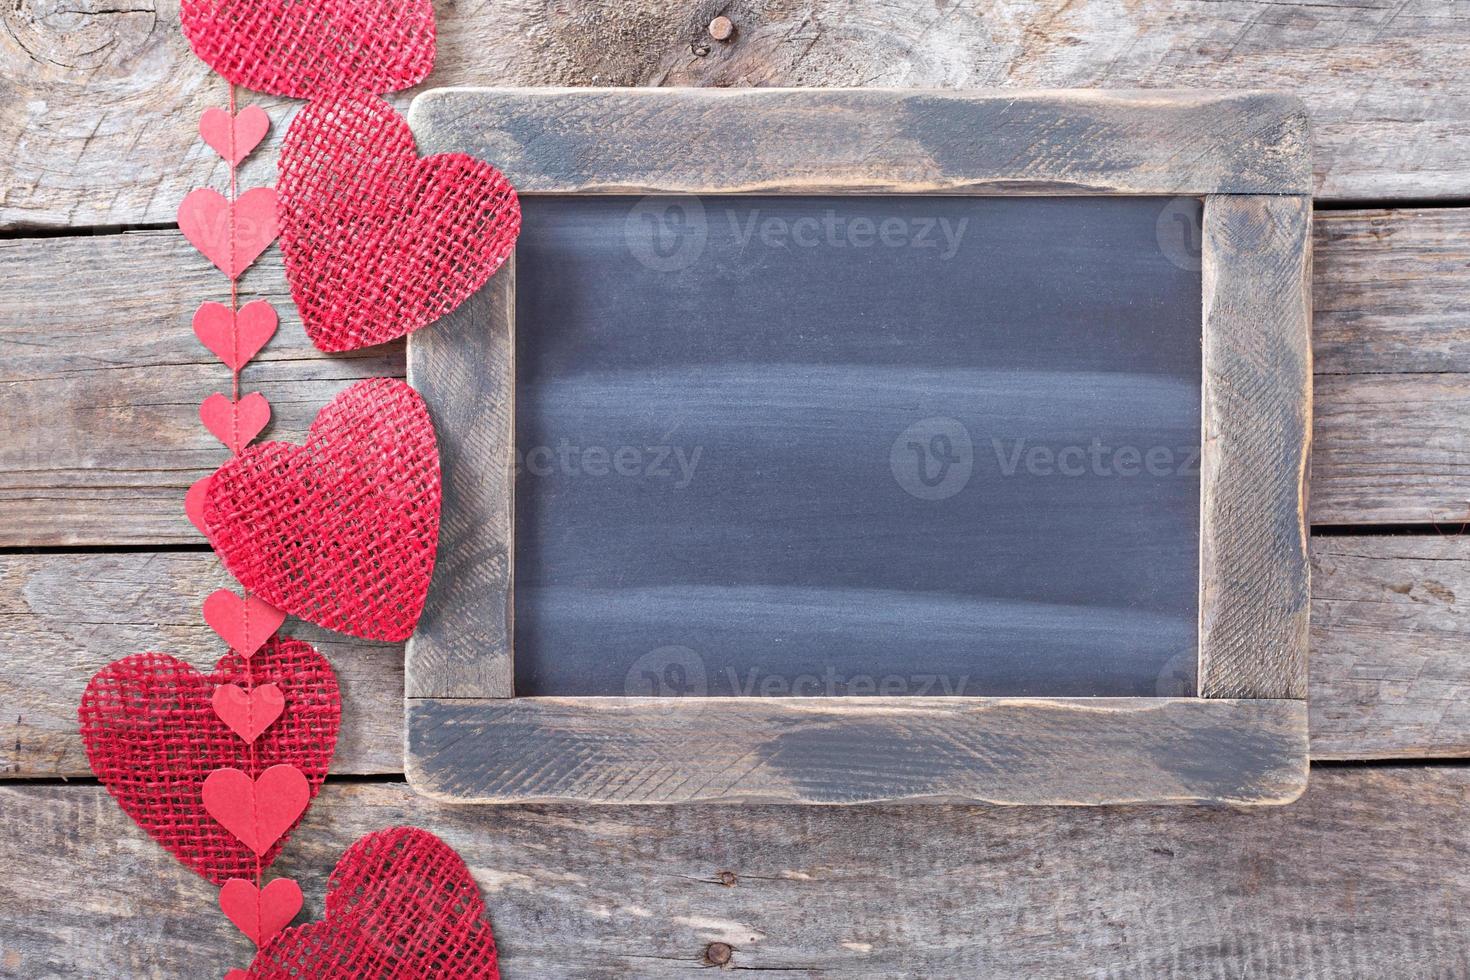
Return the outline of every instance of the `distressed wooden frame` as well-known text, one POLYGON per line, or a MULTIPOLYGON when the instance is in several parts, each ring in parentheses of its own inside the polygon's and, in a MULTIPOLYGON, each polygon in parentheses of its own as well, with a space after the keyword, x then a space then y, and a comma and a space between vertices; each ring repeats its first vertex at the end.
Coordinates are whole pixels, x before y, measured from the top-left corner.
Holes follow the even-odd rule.
POLYGON ((406 768, 410 784, 426 795, 451 802, 983 802, 1003 804, 1100 804, 1146 802, 1286 803, 1304 790, 1308 763, 1306 692, 1308 582, 1306 502, 1310 430, 1310 165, 1308 121, 1299 99, 1269 93, 632 89, 445 89, 419 95, 409 114, 422 153, 464 151, 496 163, 523 194, 934 193, 1000 195, 1174 195, 1203 197, 1202 421, 1199 662, 1196 698, 516 698, 513 693, 512 582, 515 273, 510 263, 474 299, 409 342, 409 379, 431 406, 440 440, 445 498, 437 567, 426 610, 406 655, 406 768))

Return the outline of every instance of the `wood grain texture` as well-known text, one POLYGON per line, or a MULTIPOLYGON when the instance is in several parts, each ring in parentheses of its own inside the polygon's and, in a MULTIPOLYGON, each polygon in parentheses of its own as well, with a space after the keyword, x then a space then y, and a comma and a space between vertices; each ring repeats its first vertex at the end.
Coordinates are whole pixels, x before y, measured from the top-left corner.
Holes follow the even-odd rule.
MULTIPOLYGON (((1377 759, 1470 756, 1470 614, 1460 597, 1470 594, 1470 537, 1314 537, 1310 729, 1314 759, 1377 759)), ((206 668, 219 653, 219 641, 200 623, 196 610, 204 595, 226 582, 214 557, 205 553, 12 556, 0 561, 0 696, 14 711, 0 720, 0 779, 85 776, 89 773, 77 734, 76 707, 87 678, 105 663, 131 652, 159 648, 206 668)), ((293 622, 288 631, 309 638, 332 662, 345 691, 344 727, 333 767, 339 773, 385 773, 401 771, 403 673, 399 646, 361 643, 293 622)))
POLYGON ((1317 536, 1313 542, 1310 730, 1313 758, 1355 760, 1401 756, 1470 757, 1470 586, 1470 535, 1317 536))
MULTIPOLYGON (((199 609, 204 598, 219 587, 238 587, 208 553, 0 556, 0 722, 0 778, 90 775, 78 733, 77 708, 88 680, 103 666, 129 654, 148 651, 169 653, 207 672, 226 651, 223 642, 204 624, 199 609)), ((309 642, 333 664, 343 696, 342 724, 332 771, 357 774, 401 772, 403 680, 400 645, 355 640, 291 619, 282 632, 309 642)))
MULTIPOLYGON (((914 88, 1124 88, 1279 89, 1302 96, 1314 121, 1318 196, 1350 199, 1459 196, 1470 181, 1470 163, 1460 149, 1470 134, 1470 109, 1458 94, 1470 70, 1470 19, 1460 4, 1435 0, 1363 0, 1352 4, 1281 0, 1140 0, 1131 3, 1030 0, 938 4, 925 0, 860 5, 841 0, 742 0, 732 5, 706 0, 615 0, 594 4, 551 4, 537 0, 492 3, 437 3, 439 51, 435 70, 423 87, 454 85, 876 86, 914 88), (705 28, 718 12, 736 23, 732 41, 711 45, 705 28)), ((96 0, 26 0, 0 12, 0 163, 9 179, 0 180, 0 229, 173 222, 178 200, 195 187, 224 184, 227 169, 194 135, 203 108, 225 104, 224 84, 191 54, 179 29, 177 0, 123 5, 96 0)), ((271 160, 294 104, 246 95, 271 110, 275 124, 267 146, 242 174, 246 186, 269 181, 271 160)))
POLYGON ((1470 522, 1470 372, 1470 268, 1463 243, 1470 238, 1470 209, 1418 210, 1319 212, 1315 219, 1314 312, 1315 429, 1311 510, 1314 522, 1329 524, 1470 522))
POLYGON ((464 152, 495 163, 524 194, 941 193, 1117 194, 1311 193, 1310 132, 1304 106, 1296 98, 1262 92, 1110 91, 903 91, 872 89, 462 89, 431 90, 416 97, 407 115, 422 152, 464 152))
POLYGON ((514 488, 513 430, 515 410, 514 355, 515 266, 513 258, 470 300, 431 328, 409 338, 407 378, 425 399, 439 435, 440 461, 444 496, 435 573, 419 624, 406 650, 407 695, 411 697, 512 696, 512 556, 514 488))
POLYGON ((1201 476, 1199 693, 1203 697, 1306 697, 1309 583, 1307 548, 1307 476, 1311 411, 1310 201, 1304 198, 1206 197, 1203 232, 1204 366, 1201 476))
POLYGON ((522 698, 407 701, 406 767, 409 782, 424 795, 448 802, 483 803, 569 802, 640 804, 705 802, 840 804, 887 802, 1099 805, 1134 802, 1281 804, 1295 800, 1307 783, 1306 703, 1298 701, 1131 698, 1028 699, 938 698, 522 698))
MULTIPOLYGON (((1125 978, 1129 980, 1289 977, 1295 980, 1440 980, 1470 972, 1470 939, 1462 918, 1470 893, 1470 771, 1406 766, 1317 771, 1303 800, 1286 808, 911 808, 668 807, 440 807, 400 785, 327 785, 273 870, 300 880, 307 897, 302 920, 320 917, 325 877, 344 849, 362 833, 404 823, 431 829, 464 856, 485 897, 506 978, 676 977, 709 969, 703 955, 711 942, 733 947, 729 968, 821 977, 1125 978)), ((248 960, 250 945, 214 908, 215 891, 143 836, 96 786, 0 787, 0 976, 33 978, 216 976, 248 960)))
MULTIPOLYGON (((197 424, 197 402, 228 384, 227 370, 194 340, 189 323, 199 301, 221 298, 222 278, 174 231, 154 231, 89 237, 0 240, 0 276, 8 300, 0 310, 0 410, 12 435, 0 441, 0 546, 196 544, 200 538, 182 515, 182 493, 224 459, 224 450, 197 424)), ((1312 515, 1317 524, 1470 522, 1470 444, 1470 276, 1465 275, 1463 242, 1470 233, 1470 209, 1320 212, 1315 217, 1314 291, 1316 343, 1312 515)), ((265 438, 301 439, 315 412, 341 389, 364 376, 404 376, 402 343, 329 358, 310 347, 289 299, 277 251, 273 250, 244 277, 242 296, 267 296, 283 316, 277 336, 245 370, 244 388, 266 392, 276 417, 265 438)))

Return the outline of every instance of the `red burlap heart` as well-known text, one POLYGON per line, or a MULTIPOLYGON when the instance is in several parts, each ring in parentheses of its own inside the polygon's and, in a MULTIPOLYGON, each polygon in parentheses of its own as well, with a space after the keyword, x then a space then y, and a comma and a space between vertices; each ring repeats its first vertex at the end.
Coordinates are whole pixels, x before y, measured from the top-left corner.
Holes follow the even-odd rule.
POLYGON ((333 399, 315 418, 304 447, 272 441, 251 447, 225 464, 210 480, 202 516, 211 541, 227 568, 248 590, 278 608, 324 627, 367 639, 402 641, 412 633, 423 607, 437 547, 441 491, 437 446, 431 421, 421 397, 403 381, 374 379, 357 383, 333 399))
POLYGON ((409 126, 381 99, 344 99, 333 103, 308 105, 293 120, 282 147, 278 187, 285 272, 309 338, 324 352, 344 351, 384 343, 427 325, 457 307, 489 279, 511 253, 520 228, 520 207, 515 191, 498 169, 465 154, 441 154, 419 159, 409 126))
POLYGON ((262 947, 246 976, 258 980, 284 980, 288 978, 410 978, 443 977, 459 980, 499 980, 495 942, 477 886, 462 859, 436 836, 415 828, 392 828, 360 838, 341 858, 329 879, 325 920, 286 930, 262 947))
MULTIPOLYGON (((87 686, 78 712, 82 736, 92 770, 125 811, 145 831, 189 868, 219 886, 232 877, 255 879, 256 854, 207 814, 200 794, 208 773, 225 766, 258 773, 275 764, 293 764, 307 776, 312 797, 320 789, 333 753, 339 728, 340 696, 331 666, 308 643, 280 637, 264 645, 249 662, 250 677, 256 684, 273 683, 285 694, 282 715, 255 740, 253 750, 217 716, 211 701, 217 684, 246 684, 247 661, 232 653, 221 659, 211 675, 202 674, 188 664, 162 653, 142 653, 116 661, 97 673, 87 686)), ((268 866, 289 836, 289 829, 262 858, 268 866)))
POLYGON ((406 88, 423 80, 432 68, 435 55, 435 26, 432 0, 181 0, 180 15, 183 31, 197 56, 227 80, 259 92, 309 99, 344 92, 379 94, 406 88))

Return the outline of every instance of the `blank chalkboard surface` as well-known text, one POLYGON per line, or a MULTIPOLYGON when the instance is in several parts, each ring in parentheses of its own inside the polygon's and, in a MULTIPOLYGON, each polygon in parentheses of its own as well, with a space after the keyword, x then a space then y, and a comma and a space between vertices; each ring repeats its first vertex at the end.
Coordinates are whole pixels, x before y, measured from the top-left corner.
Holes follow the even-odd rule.
POLYGON ((1193 695, 1199 628, 1201 301, 1197 198, 765 197, 527 197, 516 262, 514 645, 516 695, 1193 695))

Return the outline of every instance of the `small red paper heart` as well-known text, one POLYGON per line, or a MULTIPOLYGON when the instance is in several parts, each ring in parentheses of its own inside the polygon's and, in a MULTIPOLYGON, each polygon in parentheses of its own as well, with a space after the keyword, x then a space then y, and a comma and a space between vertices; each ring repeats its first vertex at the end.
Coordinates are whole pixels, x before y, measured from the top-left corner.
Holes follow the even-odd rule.
POLYGON ((248 692, 235 684, 226 684, 216 688, 212 698, 212 704, 218 717, 247 743, 254 742, 281 714, 284 709, 284 696, 276 684, 264 684, 248 692))
POLYGON ((255 91, 311 100, 342 91, 377 94, 403 89, 422 81, 431 71, 435 55, 435 21, 431 0, 254 0, 248 4, 232 0, 183 0, 180 7, 181 26, 196 55, 225 79, 255 91))
POLYGON ((441 154, 419 159, 409 126, 382 100, 350 100, 308 105, 296 116, 285 139, 280 160, 281 243, 287 278, 310 340, 323 352, 339 352, 384 343, 421 328, 454 309, 484 284, 511 254, 520 229, 521 214, 517 194, 499 170, 466 154, 441 154))
POLYGON ((237 403, 219 393, 211 394, 200 404, 199 415, 204 426, 232 452, 237 454, 269 424, 271 413, 269 403, 258 391, 248 394, 237 403))
POLYGON ((252 152, 269 130, 270 122, 268 114, 258 106, 245 107, 234 117, 226 110, 217 107, 206 109, 199 120, 199 131, 202 138, 229 164, 236 166, 252 152))
POLYGON ((235 312, 222 303, 206 302, 199 307, 193 318, 193 328, 197 338, 229 368, 237 372, 258 353, 274 334, 278 325, 278 315, 270 303, 264 300, 253 300, 235 312))
POLYGON ((233 877, 223 885, 219 897, 221 911, 247 936, 258 946, 262 946, 281 931, 301 911, 303 896, 298 884, 291 879, 279 878, 271 881, 259 890, 252 881, 233 877))
POLYGON ((420 396, 405 383, 391 379, 374 379, 354 384, 326 406, 314 420, 304 447, 272 441, 247 448, 215 473, 208 486, 204 515, 211 541, 228 570, 251 592, 301 619, 361 638, 400 641, 411 635, 424 605, 437 547, 441 491, 437 446, 429 414, 420 396))
POLYGON ((202 785, 201 795, 206 811, 258 855, 266 853, 303 814, 311 798, 308 780, 301 770, 288 764, 270 766, 256 780, 237 768, 222 768, 210 773, 202 785))
POLYGON ((232 205, 223 195, 210 188, 197 189, 186 196, 180 204, 177 217, 181 232, 212 263, 233 280, 238 278, 276 238, 279 230, 276 191, 270 187, 256 187, 245 191, 232 205))
POLYGON ((271 641, 249 661, 233 653, 222 658, 212 674, 203 674, 178 659, 155 652, 123 658, 99 671, 87 686, 79 711, 81 735, 92 770, 130 818, 185 865, 218 886, 230 878, 255 878, 258 866, 269 866, 287 837, 260 858, 205 812, 201 794, 206 775, 225 766, 254 772, 276 764, 291 764, 306 774, 313 797, 320 788, 335 748, 340 720, 340 694, 330 665, 306 643, 284 638, 271 641), (223 684, 275 683, 284 692, 286 705, 281 717, 250 746, 218 719, 211 702, 215 688, 223 684))
POLYGON ((186 492, 184 504, 185 515, 196 528, 207 538, 208 534, 207 526, 204 522, 204 510, 209 482, 212 478, 212 474, 194 482, 186 492))
POLYGON ((325 920, 287 929, 260 949, 246 977, 256 980, 285 980, 303 977, 452 977, 458 980, 499 980, 497 949, 477 886, 460 856, 433 834, 414 828, 400 827, 369 834, 351 846, 339 861, 329 879, 325 920))
POLYGON ((227 589, 219 589, 206 598, 202 607, 205 621, 233 650, 248 659, 268 641, 284 622, 286 613, 253 594, 244 599, 227 589))

